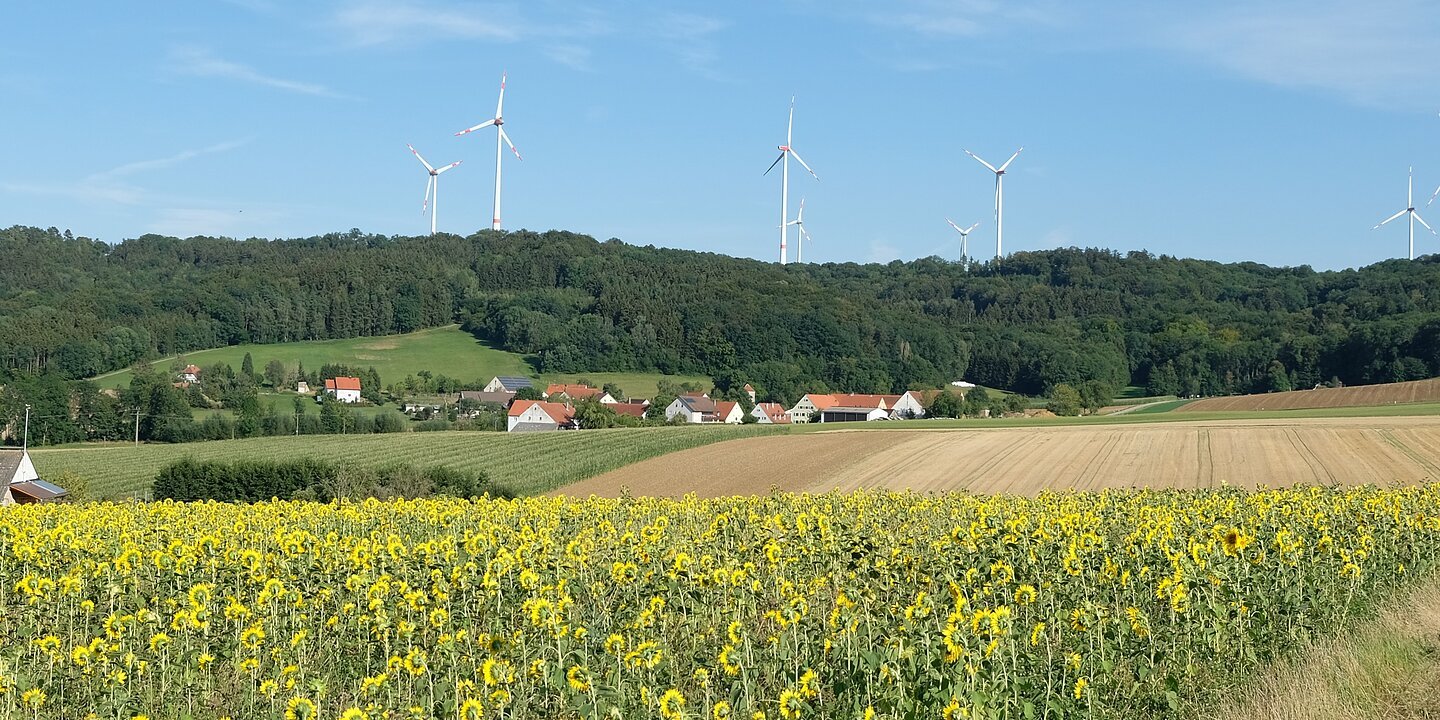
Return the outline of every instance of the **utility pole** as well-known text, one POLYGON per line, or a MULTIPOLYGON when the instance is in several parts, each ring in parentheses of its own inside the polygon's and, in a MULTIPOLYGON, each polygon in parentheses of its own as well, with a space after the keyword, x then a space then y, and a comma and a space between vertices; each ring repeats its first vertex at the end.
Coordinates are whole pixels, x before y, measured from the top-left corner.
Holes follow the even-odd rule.
POLYGON ((28 451, 28 434, 30 418, 31 406, 30 404, 25 404, 25 422, 22 443, 22 455, 28 451))
POLYGON ((138 406, 135 410, 134 437, 134 444, 138 449, 139 438, 140 408, 138 406))
POLYGON ((297 410, 295 414, 296 421, 295 430, 295 436, 298 436, 299 432, 302 410, 297 410))

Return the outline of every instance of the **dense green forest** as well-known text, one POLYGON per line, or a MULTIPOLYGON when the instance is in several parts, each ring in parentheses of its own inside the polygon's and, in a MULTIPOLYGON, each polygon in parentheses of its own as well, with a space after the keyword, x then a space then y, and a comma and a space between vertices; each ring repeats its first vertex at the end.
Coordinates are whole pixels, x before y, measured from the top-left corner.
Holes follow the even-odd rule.
MULTIPOLYGON (((51 230, 14 226, 0 235, 0 385, 48 387, 159 356, 236 343, 263 343, 397 333, 455 322, 498 347, 532 355, 540 371, 662 371, 752 382, 765 398, 791 403, 806 390, 876 391, 938 386, 956 378, 1035 395, 1059 383, 1143 384, 1156 394, 1215 395, 1306 387, 1334 378, 1352 385, 1440 375, 1440 257, 1388 261, 1358 270, 1330 272, 1074 249, 1014 253, 999 264, 963 265, 934 258, 885 264, 778 265, 708 253, 632 246, 566 232, 481 232, 472 236, 388 237, 352 232, 282 241, 146 236, 112 245, 51 230)), ((0 392, 0 425, 15 415, 19 396, 0 392)))

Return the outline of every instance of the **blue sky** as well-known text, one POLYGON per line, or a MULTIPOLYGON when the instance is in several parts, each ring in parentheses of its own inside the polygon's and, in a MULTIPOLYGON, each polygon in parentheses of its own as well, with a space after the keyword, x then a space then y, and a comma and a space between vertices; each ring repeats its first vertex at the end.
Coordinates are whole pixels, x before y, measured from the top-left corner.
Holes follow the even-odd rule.
MULTIPOLYGON (((553 0, 508 3, 431 1, 235 2, 7 3, 1 11, 0 225, 53 226, 113 242, 143 234, 297 237, 353 228, 388 234, 422 234, 430 221, 419 213, 426 176, 404 146, 411 142, 434 164, 465 161, 440 179, 440 228, 465 234, 488 226, 494 170, 494 134, 452 135, 492 114, 501 70, 509 71, 505 127, 525 158, 505 162, 503 213, 506 229, 569 229, 598 237, 770 259, 778 255, 779 177, 761 177, 783 139, 789 98, 797 95, 794 144, 822 181, 792 172, 791 210, 805 196, 810 261, 875 261, 958 254, 958 238, 943 219, 982 223, 971 237, 973 255, 994 249, 993 176, 962 153, 967 148, 996 163, 1024 145, 1006 180, 1006 251, 1073 245, 1324 268, 1352 267, 1406 254, 1406 232, 1400 220, 1372 233, 1371 226, 1403 207, 1407 166, 1415 165, 1417 203, 1432 225, 1440 221, 1440 203, 1423 207, 1440 180, 1440 5, 1422 0, 1221 1, 1201 3, 959 0, 588 3, 553 0)), ((1440 240, 1417 227, 1417 253, 1440 252, 1440 240)))

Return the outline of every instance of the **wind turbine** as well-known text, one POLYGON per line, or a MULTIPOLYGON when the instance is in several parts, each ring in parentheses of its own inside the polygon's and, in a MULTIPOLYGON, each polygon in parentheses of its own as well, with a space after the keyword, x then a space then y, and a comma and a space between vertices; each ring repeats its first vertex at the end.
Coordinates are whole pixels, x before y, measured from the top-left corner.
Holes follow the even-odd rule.
POLYGON ((795 99, 792 95, 787 132, 786 143, 776 147, 781 151, 775 162, 765 171, 764 175, 774 168, 776 164, 782 164, 781 222, 780 229, 780 264, 785 265, 787 261, 788 191, 788 158, 792 155, 818 181, 818 175, 809 167, 792 147, 793 113, 795 99))
POLYGON ((790 225, 797 226, 798 245, 797 250, 797 263, 803 263, 803 244, 805 240, 810 239, 809 233, 803 228, 803 212, 805 200, 802 196, 802 198, 796 219, 785 223, 782 227, 790 225))
POLYGON ((979 162, 996 175, 995 211, 996 221, 996 259, 1002 258, 1003 251, 1003 188, 1002 181, 1008 167, 1023 150, 1022 146, 1002 165, 998 169, 970 151, 965 149, 965 153, 979 162))
POLYGON ((518 159, 523 159, 520 155, 503 128, 503 102, 506 80, 506 76, 503 72, 499 96, 494 118, 454 134, 460 136, 488 127, 493 126, 497 129, 497 139, 495 185, 492 221, 492 230, 501 230, 500 202, 501 194, 501 175, 503 152, 503 146, 507 144, 518 159))
POLYGON ((1407 208, 1396 213, 1372 228, 1374 230, 1404 215, 1409 215, 1409 258, 1413 260, 1414 256, 1414 224, 1417 220, 1433 235, 1437 233, 1418 215, 1413 202, 1413 167, 1411 167, 1409 181, 1407 187, 1407 208))
POLYGON ((968 228, 962 229, 947 217, 946 222, 960 234, 962 239, 961 248, 961 261, 968 260, 968 234, 978 227, 979 223, 974 223, 968 228))
POLYGON ((422 216, 428 207, 431 215, 431 235, 436 234, 436 220, 438 212, 438 176, 443 173, 461 164, 461 160, 437 169, 431 166, 410 144, 406 145, 427 171, 429 175, 424 202, 422 206, 422 216), (433 206, 431 205, 432 197, 433 190, 433 206))

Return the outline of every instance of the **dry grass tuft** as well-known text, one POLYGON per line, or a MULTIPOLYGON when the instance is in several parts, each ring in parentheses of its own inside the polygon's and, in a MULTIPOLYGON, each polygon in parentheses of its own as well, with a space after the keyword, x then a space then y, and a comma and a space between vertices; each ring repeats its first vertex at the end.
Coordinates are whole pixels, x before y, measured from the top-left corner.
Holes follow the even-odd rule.
POLYGON ((1223 715, 1240 720, 1285 720, 1440 719, 1440 578, 1433 579, 1381 612, 1372 622, 1320 644, 1269 674, 1241 704, 1223 715))

